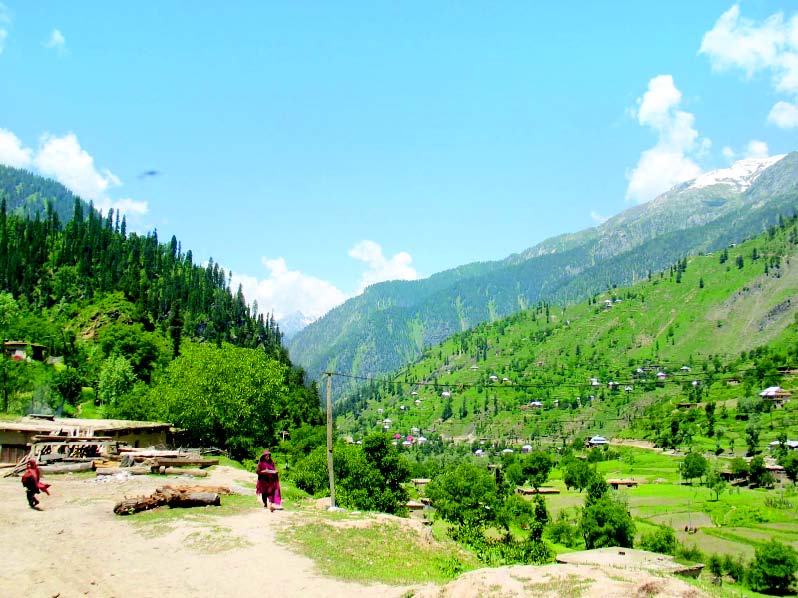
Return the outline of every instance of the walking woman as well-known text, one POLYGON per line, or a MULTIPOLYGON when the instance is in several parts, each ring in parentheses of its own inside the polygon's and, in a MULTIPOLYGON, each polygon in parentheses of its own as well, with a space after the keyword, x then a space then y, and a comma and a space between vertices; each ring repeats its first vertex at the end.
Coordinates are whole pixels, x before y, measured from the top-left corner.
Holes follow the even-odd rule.
POLYGON ((258 480, 256 488, 256 493, 261 496, 263 502, 264 508, 268 507, 272 512, 275 510, 282 510, 279 480, 279 475, 269 449, 265 449, 258 461, 257 470, 258 480))
POLYGON ((26 490, 27 499, 30 507, 37 510, 42 510, 38 507, 39 501, 35 495, 42 491, 49 495, 49 485, 40 481, 41 474, 35 459, 30 459, 27 464, 27 468, 21 479, 22 483, 26 490))

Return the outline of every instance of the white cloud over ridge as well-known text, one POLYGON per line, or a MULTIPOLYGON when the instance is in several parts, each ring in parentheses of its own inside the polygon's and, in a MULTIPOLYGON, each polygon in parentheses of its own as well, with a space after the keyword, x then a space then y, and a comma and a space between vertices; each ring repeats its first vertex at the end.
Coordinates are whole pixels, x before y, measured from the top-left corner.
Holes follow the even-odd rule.
POLYGON ((748 80, 760 72, 769 73, 774 91, 790 96, 794 102, 778 101, 772 108, 767 118, 767 122, 782 128, 798 128, 798 12, 786 20, 783 13, 775 13, 759 23, 751 19, 741 17, 739 5, 734 5, 719 18, 712 29, 704 35, 699 52, 708 56, 713 69, 720 72, 740 69, 748 80))
POLYGON ((598 224, 602 224, 607 221, 609 217, 601 215, 595 211, 591 210, 590 214, 590 218, 595 222, 598 224))
POLYGON ((320 317, 347 299, 347 295, 332 284, 316 277, 305 274, 297 270, 289 270, 284 257, 273 259, 262 258, 262 263, 268 271, 268 276, 263 279, 247 275, 232 275, 232 287, 234 291, 240 283, 246 299, 250 304, 257 300, 260 312, 273 312, 277 319, 281 319, 296 312, 300 312, 306 316, 315 319, 320 317))
POLYGON ((32 159, 32 150, 24 147, 20 139, 13 133, 5 129, 0 129, 0 163, 9 166, 17 168, 27 168, 31 165, 32 159))
POLYGON ((710 139, 700 139, 697 131, 694 127, 694 115, 678 109, 683 95, 675 86, 672 76, 666 74, 652 78, 645 93, 637 102, 637 109, 632 112, 640 124, 656 131, 658 139, 654 147, 643 152, 637 164, 627 176, 629 180, 626 195, 627 199, 642 203, 650 200, 679 183, 695 178, 702 173, 702 168, 693 160, 707 151, 711 144, 710 139))
POLYGON ((232 287, 234 291, 240 284, 248 304, 257 301, 259 312, 273 312, 276 319, 281 320, 298 312, 312 320, 319 318, 351 297, 359 294, 369 285, 389 280, 410 280, 419 278, 417 271, 412 266, 412 257, 406 252, 399 252, 389 259, 385 257, 381 246, 374 241, 364 240, 355 244, 348 252, 349 256, 367 265, 367 270, 361 275, 355 294, 349 295, 328 281, 309 275, 297 270, 290 270, 284 258, 280 257, 273 259, 262 258, 262 263, 269 273, 265 278, 247 275, 232 275, 232 287))
POLYGON ((362 275, 358 286, 357 295, 370 285, 389 280, 414 280, 419 277, 417 272, 412 266, 412 257, 406 252, 399 252, 389 259, 384 256, 381 245, 369 240, 362 240, 349 250, 348 255, 357 260, 365 263, 370 267, 362 275))
POLYGON ((5 129, 0 129, 0 164, 20 168, 34 168, 41 174, 55 179, 84 200, 94 202, 94 207, 106 214, 110 208, 134 217, 146 215, 149 211, 147 202, 135 200, 131 198, 113 199, 109 193, 111 189, 122 186, 122 181, 108 169, 99 169, 95 166, 94 159, 86 150, 82 148, 75 133, 68 133, 60 137, 46 132, 39 140, 39 147, 35 150, 25 147, 19 138, 12 132, 5 129))

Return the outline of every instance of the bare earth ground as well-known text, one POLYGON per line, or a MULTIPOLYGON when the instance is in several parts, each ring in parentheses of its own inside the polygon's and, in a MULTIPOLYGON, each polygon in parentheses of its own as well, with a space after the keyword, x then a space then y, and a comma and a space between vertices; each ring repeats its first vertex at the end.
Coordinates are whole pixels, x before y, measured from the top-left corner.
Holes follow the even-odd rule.
MULTIPOLYGON (((112 597, 121 598, 254 596, 258 595, 324 597, 389 597, 401 595, 406 589, 382 585, 360 585, 322 577, 315 570, 312 561, 274 543, 275 530, 296 514, 261 509, 199 523, 182 517, 169 523, 176 528, 164 536, 150 537, 125 517, 115 516, 111 509, 121 497, 149 494, 164 483, 182 483, 170 475, 168 481, 147 476, 98 483, 95 478, 61 475, 43 477, 52 485, 51 496, 41 496, 42 513, 29 508, 19 478, 0 479, 0 523, 3 563, 0 569, 0 596, 33 598, 112 597), (233 549, 214 552, 209 528, 213 525, 227 527, 222 537, 233 541, 233 549)), ((233 486, 252 495, 253 504, 257 499, 253 490, 242 490, 241 483, 254 481, 253 474, 224 467, 215 467, 209 477, 192 483, 233 486)))
MULTIPOLYGON (((0 597, 51 598, 93 597, 116 598, 257 596, 355 598, 416 596, 434 598, 518 597, 522 596, 615 597, 655 596, 689 598, 700 596, 699 592, 681 580, 635 572, 570 565, 484 569, 467 573, 445 586, 403 587, 380 584, 367 585, 331 579, 318 573, 312 561, 275 542, 276 530, 304 518, 302 512, 277 512, 255 509, 224 517, 192 516, 170 518, 160 529, 135 524, 130 518, 113 515, 112 508, 120 498, 148 494, 164 483, 182 483, 175 477, 158 478, 143 476, 101 482, 91 477, 63 475, 44 477, 52 486, 52 496, 41 496, 42 512, 29 509, 19 478, 0 478, 0 553, 4 558, 0 571, 0 597)), ((255 475, 226 467, 214 467, 209 477, 192 483, 228 486, 257 500, 251 487, 255 475)))

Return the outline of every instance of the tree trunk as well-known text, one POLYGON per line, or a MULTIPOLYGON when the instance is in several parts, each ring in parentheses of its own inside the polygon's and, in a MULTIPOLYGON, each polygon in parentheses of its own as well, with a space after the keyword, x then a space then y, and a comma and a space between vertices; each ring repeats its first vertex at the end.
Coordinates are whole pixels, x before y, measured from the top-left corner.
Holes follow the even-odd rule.
POLYGON ((137 497, 120 501, 114 508, 114 513, 118 515, 128 515, 166 505, 172 508, 185 508, 199 506, 221 506, 220 493, 191 490, 187 491, 167 486, 156 490, 153 494, 147 497, 137 497))
POLYGON ((38 468, 42 473, 51 474, 59 474, 84 471, 91 471, 93 468, 93 462, 84 462, 82 463, 77 463, 53 465, 41 466, 38 468))

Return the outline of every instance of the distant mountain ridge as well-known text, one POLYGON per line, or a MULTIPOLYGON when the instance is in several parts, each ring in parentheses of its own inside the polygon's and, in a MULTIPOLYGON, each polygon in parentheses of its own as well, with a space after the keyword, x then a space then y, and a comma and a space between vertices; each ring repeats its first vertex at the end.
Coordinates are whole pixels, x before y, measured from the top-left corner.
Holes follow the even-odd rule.
POLYGON ((287 344, 293 360, 303 365, 313 378, 330 369, 355 375, 386 373, 417 357, 425 346, 439 343, 454 334, 486 321, 493 321, 525 309, 541 301, 552 302, 576 301, 615 285, 631 284, 687 255, 711 251, 755 235, 798 208, 798 152, 779 157, 744 161, 679 185, 650 202, 630 208, 598 226, 583 231, 553 237, 500 261, 469 264, 416 281, 394 281, 373 285, 296 334, 287 344))
POLYGON ((5 199, 7 213, 31 219, 46 214, 48 205, 55 211, 61 223, 67 223, 72 217, 76 200, 81 202, 85 213, 90 205, 81 200, 64 186, 54 180, 36 175, 24 170, 0 165, 0 199, 5 199))

